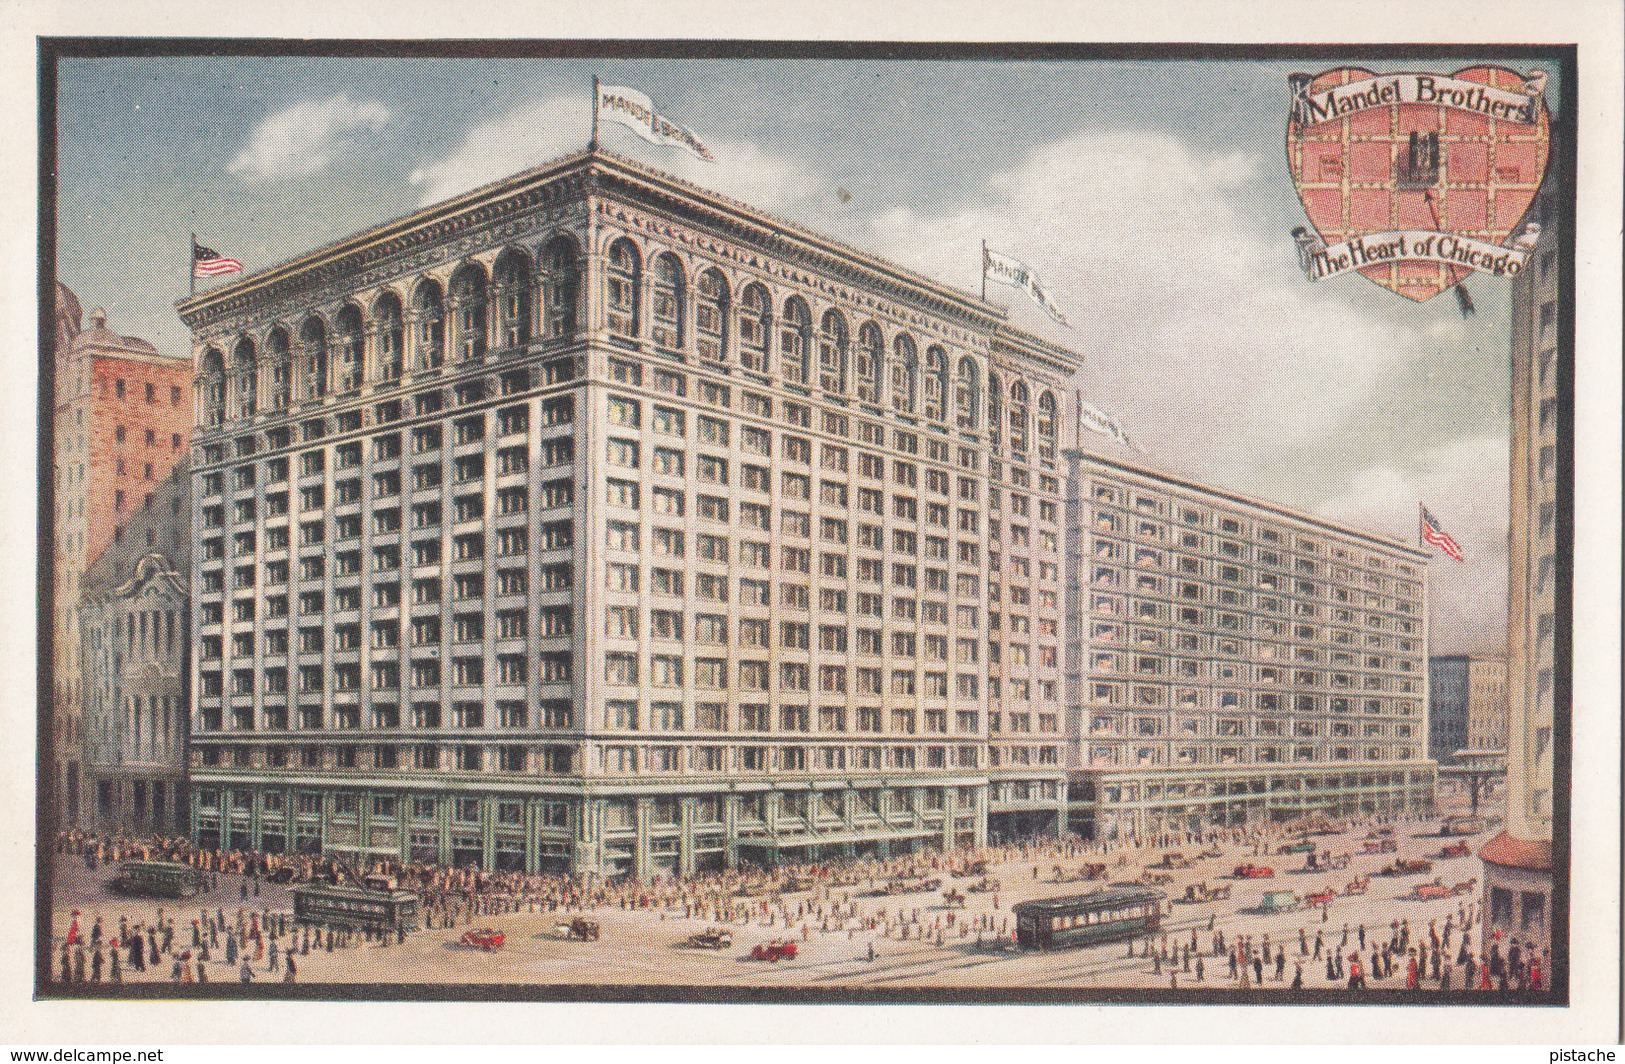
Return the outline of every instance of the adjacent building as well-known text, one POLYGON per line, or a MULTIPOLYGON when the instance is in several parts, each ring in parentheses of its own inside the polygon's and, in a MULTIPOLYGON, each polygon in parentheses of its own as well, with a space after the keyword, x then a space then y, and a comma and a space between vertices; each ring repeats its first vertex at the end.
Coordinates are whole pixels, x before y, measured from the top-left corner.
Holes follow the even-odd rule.
POLYGON ((199 842, 273 850, 343 850, 406 861, 521 869, 637 873, 965 844, 1061 827, 1066 793, 1060 667, 1062 470, 1076 355, 1011 327, 1001 307, 605 151, 588 151, 536 168, 181 302, 197 364, 192 637, 191 826, 199 842))
POLYGON ((83 821, 103 832, 165 836, 188 833, 190 826, 186 796, 186 745, 190 683, 188 618, 191 524, 188 463, 183 458, 143 500, 142 509, 121 525, 119 538, 101 554, 85 574, 79 607, 84 775, 89 806, 83 821))
POLYGON ((1433 805, 1436 767, 1427 754, 1427 553, 1398 541, 1206 485, 1092 444, 1067 452, 1067 716, 1070 826, 1085 837, 1115 838, 1298 819, 1423 812, 1433 805))
POLYGON ((1429 756, 1441 763, 1452 761, 1457 752, 1465 749, 1488 751, 1506 749, 1508 704, 1507 699, 1507 664, 1505 655, 1437 655, 1429 658, 1429 756))
POLYGON ((190 360, 161 354, 146 341, 113 333, 101 309, 91 311, 89 328, 81 328, 82 309, 76 296, 59 282, 56 295, 53 498, 54 502, 52 716, 54 813, 62 825, 80 824, 85 816, 83 769, 85 730, 79 608, 86 571, 105 549, 121 541, 120 525, 144 508, 185 451, 192 420, 190 360))
POLYGON ((1511 352, 1510 534, 1507 774, 1505 829, 1481 849, 1485 870, 1484 908, 1491 926, 1512 937, 1543 946, 1550 942, 1551 922, 1554 730, 1562 659, 1559 637, 1560 565, 1573 545, 1558 523, 1562 376, 1560 302, 1564 276, 1554 163, 1532 211, 1542 227, 1530 253, 1529 264, 1513 281, 1511 352))

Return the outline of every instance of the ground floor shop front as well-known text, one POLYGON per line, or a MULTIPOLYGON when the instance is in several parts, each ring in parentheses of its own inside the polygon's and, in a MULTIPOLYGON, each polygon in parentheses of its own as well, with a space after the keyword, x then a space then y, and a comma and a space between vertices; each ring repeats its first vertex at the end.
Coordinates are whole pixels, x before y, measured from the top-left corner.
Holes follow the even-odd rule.
POLYGON ((1000 839, 1055 834, 1060 830, 1062 781, 942 777, 821 780, 775 784, 741 782, 680 787, 567 785, 525 790, 475 782, 436 786, 428 781, 289 779, 223 773, 193 778, 189 831, 200 847, 263 852, 347 855, 361 862, 415 863, 509 871, 625 875, 687 874, 711 868, 896 856, 908 853, 982 846, 990 842, 990 828, 1000 839))
POLYGON ((1086 839, 1144 838, 1165 833, 1205 832, 1319 817, 1330 820, 1387 815, 1419 815, 1434 811, 1436 765, 1425 762, 1361 766, 1351 769, 1226 768, 1192 771, 1085 771, 1072 773, 1068 783, 1067 828, 1086 839))

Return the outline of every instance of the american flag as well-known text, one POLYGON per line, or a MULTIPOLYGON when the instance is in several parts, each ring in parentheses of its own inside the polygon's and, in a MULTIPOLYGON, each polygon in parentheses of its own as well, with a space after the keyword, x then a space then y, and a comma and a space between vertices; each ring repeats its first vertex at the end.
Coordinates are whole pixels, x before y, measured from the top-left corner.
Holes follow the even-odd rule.
POLYGON ((233 258, 222 256, 215 250, 198 244, 194 240, 193 247, 194 262, 193 267, 193 276, 213 276, 239 272, 243 269, 241 262, 233 258))
POLYGON ((1450 534, 1446 532, 1425 506, 1421 504, 1420 511, 1421 526, 1420 531, 1422 540, 1431 545, 1437 547, 1450 557, 1459 562, 1464 561, 1464 555, 1459 545, 1450 534))

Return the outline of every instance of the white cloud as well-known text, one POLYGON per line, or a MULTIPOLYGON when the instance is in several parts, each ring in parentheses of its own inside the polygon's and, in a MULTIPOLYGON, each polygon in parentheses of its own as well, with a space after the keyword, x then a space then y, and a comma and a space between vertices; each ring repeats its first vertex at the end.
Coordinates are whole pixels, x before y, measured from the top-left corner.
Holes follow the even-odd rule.
POLYGON ((353 143, 358 134, 378 131, 390 120, 391 114, 383 105, 374 101, 354 101, 344 94, 324 100, 295 104, 267 117, 255 130, 248 143, 228 164, 227 171, 254 180, 274 180, 308 175, 322 170, 353 143))
POLYGON ((1461 350, 1465 328, 1453 314, 1412 314, 1410 305, 1353 277, 1342 288, 1305 282, 1286 231, 1273 232, 1258 204, 1248 202, 1260 164, 1243 156, 1204 156, 1173 135, 1125 131, 1084 134, 1040 148, 994 179, 983 201, 931 209, 898 208, 872 219, 866 243, 930 275, 976 289, 980 240, 1023 259, 1044 278, 1075 326, 1060 328, 1014 289, 989 288, 990 299, 1010 305, 1012 322, 1078 351, 1085 359, 1081 382, 1086 398, 1118 416, 1156 461, 1204 480, 1414 541, 1415 501, 1425 498, 1458 537, 1475 546, 1468 565, 1437 564, 1439 634, 1453 641, 1490 642, 1504 625, 1506 440, 1490 417, 1441 434, 1412 375, 1443 350, 1461 350))
MULTIPOLYGON (((432 203, 587 147, 591 123, 591 101, 578 95, 556 97, 523 105, 471 128, 453 153, 420 166, 408 178, 419 190, 420 204, 432 203)), ((650 145, 617 126, 605 124, 599 132, 603 148, 642 161, 690 182, 770 211, 791 211, 809 203, 827 186, 792 161, 765 151, 750 142, 723 140, 699 133, 718 161, 712 164, 679 150, 650 145)))

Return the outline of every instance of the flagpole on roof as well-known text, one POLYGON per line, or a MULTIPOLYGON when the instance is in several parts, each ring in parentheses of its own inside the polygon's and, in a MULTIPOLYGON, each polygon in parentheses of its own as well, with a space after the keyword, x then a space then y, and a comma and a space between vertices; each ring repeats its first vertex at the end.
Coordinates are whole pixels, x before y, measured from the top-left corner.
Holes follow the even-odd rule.
POLYGON ((600 88, 600 78, 595 74, 593 78, 593 92, 591 130, 589 145, 589 152, 596 152, 598 145, 598 119, 600 88))
POLYGON ((196 235, 194 231, 191 235, 191 246, 189 252, 188 272, 189 278, 189 294, 195 296, 196 264, 196 235))
POLYGON ((984 237, 981 243, 981 299, 985 304, 986 300, 986 282, 987 252, 987 244, 984 237))

